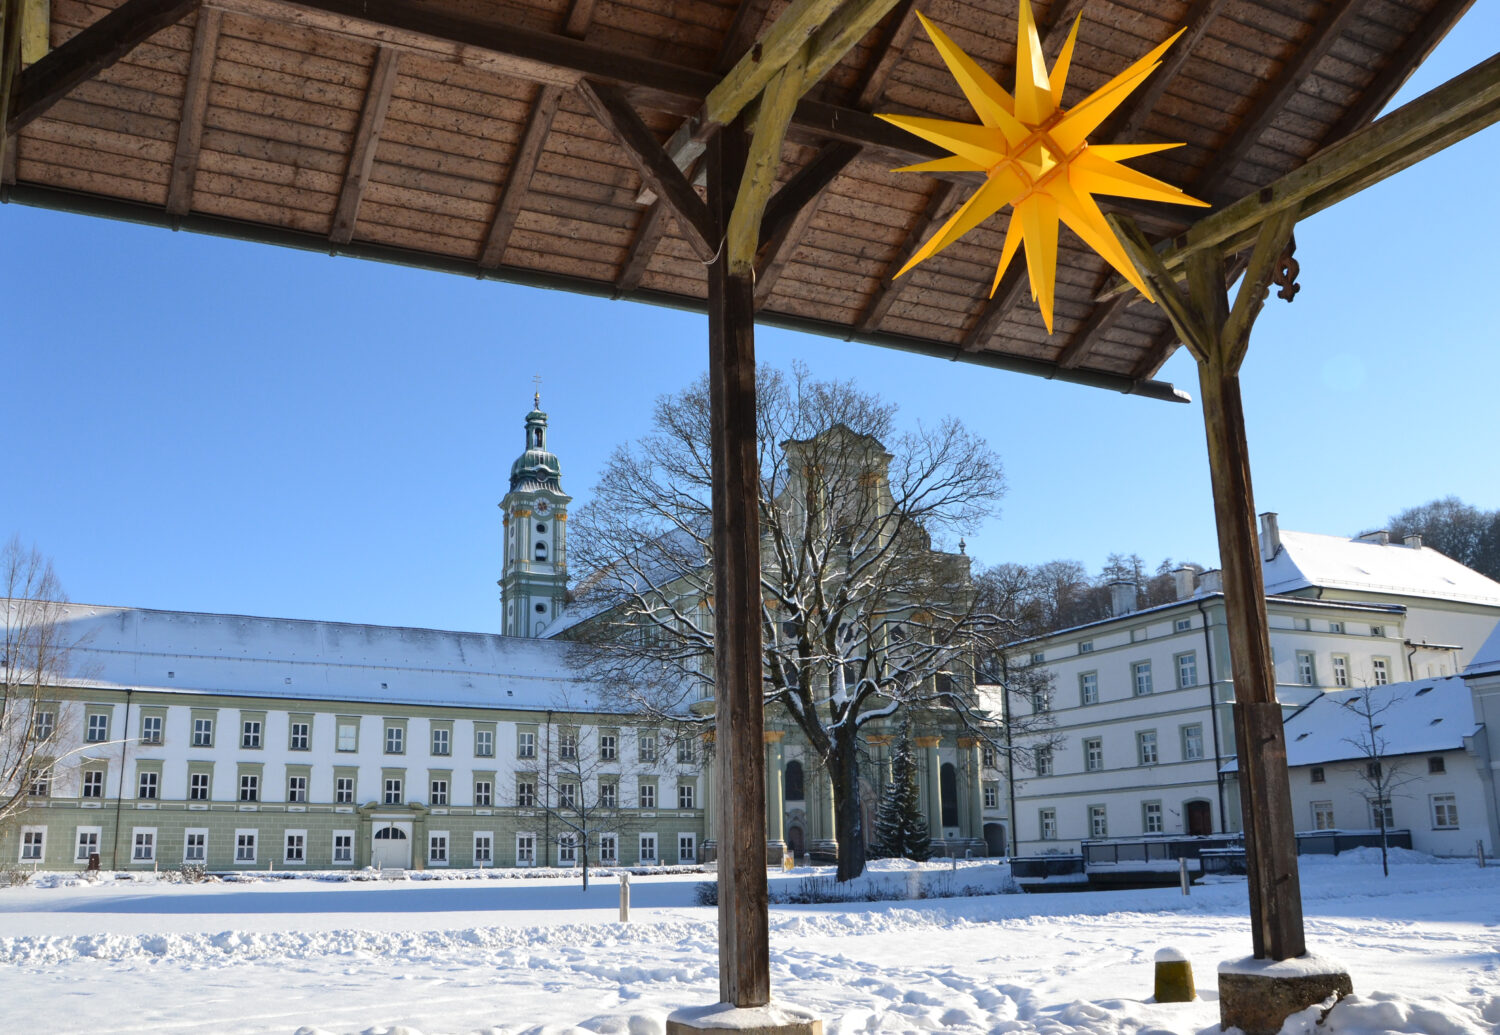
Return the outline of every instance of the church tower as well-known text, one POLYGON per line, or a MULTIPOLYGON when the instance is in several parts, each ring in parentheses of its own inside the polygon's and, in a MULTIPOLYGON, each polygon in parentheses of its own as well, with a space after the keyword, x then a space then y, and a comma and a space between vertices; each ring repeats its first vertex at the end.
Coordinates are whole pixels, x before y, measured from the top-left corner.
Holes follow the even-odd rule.
POLYGON ((502 574, 500 580, 504 635, 537 637, 563 610, 566 581, 566 506, 572 499, 561 490, 559 461, 546 445, 547 415, 540 410, 539 392, 525 420, 526 448, 512 466, 508 492, 500 504, 504 521, 502 574))

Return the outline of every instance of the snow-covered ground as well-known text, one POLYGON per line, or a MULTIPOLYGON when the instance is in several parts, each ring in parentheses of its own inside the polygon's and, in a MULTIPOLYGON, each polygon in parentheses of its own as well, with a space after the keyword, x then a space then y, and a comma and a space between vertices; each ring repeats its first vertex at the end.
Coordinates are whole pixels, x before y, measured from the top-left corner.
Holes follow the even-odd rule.
MULTIPOLYGON (((586 894, 572 882, 479 880, 331 884, 308 880, 190 885, 114 882, 0 889, 0 1026, 7 1035, 68 1032, 492 1033, 586 1031, 638 1035, 661 1032, 667 1011, 717 999, 715 911, 693 903, 698 874, 634 878, 632 923, 617 922, 618 882, 601 879, 586 894)), ((1000 895, 905 902, 772 907, 772 988, 778 999, 816 1011, 833 1033, 919 1031, 1209 1035, 1217 1030, 1216 965, 1250 952, 1243 879, 1197 887, 1185 899, 1176 888, 1098 893, 1000 895), (1174 945, 1193 963, 1200 1000, 1186 1005, 1151 1002, 1154 953, 1174 945)), ((1500 870, 1400 853, 1389 880, 1381 877, 1377 853, 1303 859, 1302 877, 1310 948, 1349 967, 1357 993, 1315 1030, 1311 1016, 1288 1022, 1286 1034, 1487 1033, 1500 1029, 1500 870)), ((1003 869, 970 863, 954 879, 958 885, 1003 886, 1003 869)))

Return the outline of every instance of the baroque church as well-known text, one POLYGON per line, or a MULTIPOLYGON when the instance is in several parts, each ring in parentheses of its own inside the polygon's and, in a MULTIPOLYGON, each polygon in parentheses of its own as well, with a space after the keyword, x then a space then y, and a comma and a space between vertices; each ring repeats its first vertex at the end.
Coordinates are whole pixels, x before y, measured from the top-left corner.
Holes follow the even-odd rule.
MULTIPOLYGON (((45 745, 27 782, 26 808, 0 828, 0 857, 37 868, 159 869, 195 865, 216 871, 506 867, 695 864, 713 858, 713 759, 700 738, 675 736, 612 702, 569 664, 569 643, 554 636, 567 601, 567 496, 538 396, 524 422, 525 448, 512 467, 502 507, 501 632, 479 633, 78 604, 63 606, 64 639, 73 644, 65 671, 51 674, 34 708, 33 727, 45 745)), ((1003 847, 999 772, 992 757, 982 780, 978 744, 951 736, 922 738, 922 791, 938 846, 983 855, 986 829, 995 848, 1003 847)), ((831 797, 818 763, 782 729, 768 723, 768 839, 775 859, 785 850, 835 854, 831 797)), ((872 744, 870 808, 890 747, 872 744)))

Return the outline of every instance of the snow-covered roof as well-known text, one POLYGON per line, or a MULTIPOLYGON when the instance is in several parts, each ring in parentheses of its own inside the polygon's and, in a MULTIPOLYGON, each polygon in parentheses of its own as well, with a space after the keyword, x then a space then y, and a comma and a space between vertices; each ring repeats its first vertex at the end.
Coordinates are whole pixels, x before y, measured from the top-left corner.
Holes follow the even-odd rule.
MULTIPOLYGON (((1461 676, 1390 684, 1369 688, 1382 756, 1430 753, 1464 748, 1464 738, 1478 732, 1471 695, 1461 676)), ((1369 740, 1369 729, 1359 697, 1363 689, 1324 692, 1285 721, 1287 766, 1311 765, 1369 757, 1360 744, 1369 740)), ((1235 771, 1235 762, 1224 766, 1225 771, 1235 771)))
POLYGON ((1500 674, 1500 623, 1499 622, 1464 671, 1464 676, 1474 676, 1500 674))
POLYGON ((80 644, 70 652, 69 681, 76 684, 180 692, 378 703, 511 708, 522 710, 602 710, 596 694, 577 680, 567 661, 567 643, 482 633, 73 604, 66 605, 66 640, 80 644))
POLYGON ((1500 584, 1431 548, 1284 530, 1279 532, 1281 548, 1273 559, 1262 564, 1266 593, 1286 593, 1313 587, 1347 589, 1435 599, 1454 600, 1500 607, 1500 584))

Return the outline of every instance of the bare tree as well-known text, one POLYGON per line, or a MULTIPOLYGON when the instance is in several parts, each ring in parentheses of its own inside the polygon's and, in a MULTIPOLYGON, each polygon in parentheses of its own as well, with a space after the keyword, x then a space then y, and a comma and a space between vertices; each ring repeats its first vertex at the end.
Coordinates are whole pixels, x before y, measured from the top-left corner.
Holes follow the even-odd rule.
MULTIPOLYGON (((763 368, 758 374, 763 700, 797 726, 826 771, 833 790, 840 881, 863 872, 866 846, 860 781, 861 730, 910 709, 924 721, 939 716, 1005 750, 1001 723, 978 706, 971 662, 1014 636, 1013 627, 982 608, 964 555, 935 549, 933 538, 956 537, 993 513, 1004 487, 1000 461, 986 443, 955 420, 898 431, 894 407, 846 382, 813 381, 801 367, 787 375, 763 368)), ((707 382, 703 380, 656 403, 653 434, 614 451, 591 503, 571 516, 575 569, 590 572, 576 587, 574 639, 580 640, 579 661, 594 680, 627 697, 631 710, 711 721, 714 635, 711 541, 710 414, 707 382)))
POLYGON ((31 798, 47 796, 65 759, 75 752, 64 751, 67 714, 52 697, 60 679, 67 673, 71 641, 64 622, 66 598, 50 561, 36 549, 23 547, 18 537, 12 537, 0 552, 0 576, 4 581, 0 604, 4 620, 4 639, 0 651, 0 825, 25 810, 31 798))
POLYGON ((1388 854, 1388 831, 1392 799, 1397 790, 1418 777, 1409 772, 1401 761, 1392 759, 1388 753, 1389 741, 1384 732, 1385 716, 1402 702, 1406 695, 1385 685, 1355 687, 1347 692, 1341 704, 1357 717, 1355 734, 1343 739, 1360 753, 1353 771, 1363 786, 1362 796, 1370 809, 1379 830, 1383 873, 1389 877, 1388 854))

